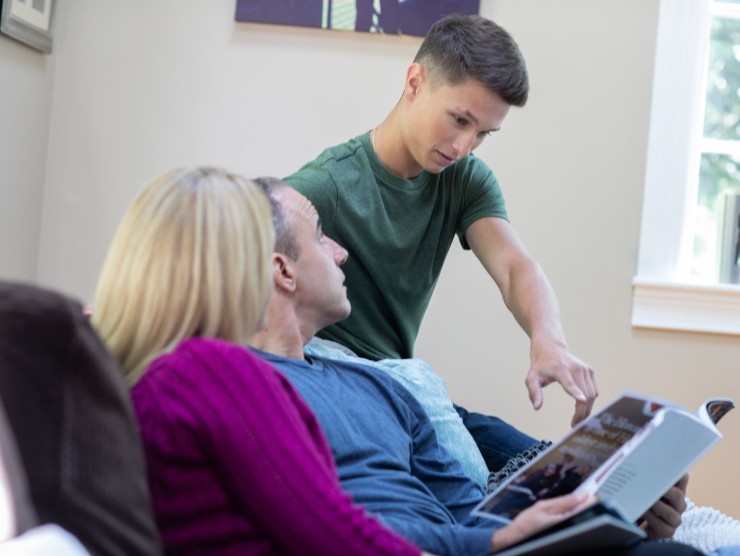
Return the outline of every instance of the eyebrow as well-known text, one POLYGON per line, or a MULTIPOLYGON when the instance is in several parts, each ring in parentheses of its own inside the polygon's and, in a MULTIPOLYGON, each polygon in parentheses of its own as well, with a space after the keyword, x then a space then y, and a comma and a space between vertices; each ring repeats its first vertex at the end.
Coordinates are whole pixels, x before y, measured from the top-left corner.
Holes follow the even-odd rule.
MULTIPOLYGON (((462 109, 459 111, 470 120, 477 125, 480 123, 476 116, 468 110, 462 109)), ((498 127, 488 130, 481 130, 481 132, 486 133, 494 132, 499 131, 502 127, 498 127)))

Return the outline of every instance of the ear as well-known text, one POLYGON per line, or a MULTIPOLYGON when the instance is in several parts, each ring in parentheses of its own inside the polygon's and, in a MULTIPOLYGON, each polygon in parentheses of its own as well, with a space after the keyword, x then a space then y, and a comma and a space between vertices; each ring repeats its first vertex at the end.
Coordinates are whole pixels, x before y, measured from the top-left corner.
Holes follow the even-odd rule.
POLYGON ((285 292, 291 292, 295 291, 296 285, 296 274, 294 266, 295 261, 281 253, 273 253, 272 257, 273 271, 273 277, 275 289, 285 292))
POLYGON ((422 64, 416 63, 411 64, 407 70, 404 89, 404 95, 411 103, 417 97, 419 90, 425 79, 425 72, 422 64))

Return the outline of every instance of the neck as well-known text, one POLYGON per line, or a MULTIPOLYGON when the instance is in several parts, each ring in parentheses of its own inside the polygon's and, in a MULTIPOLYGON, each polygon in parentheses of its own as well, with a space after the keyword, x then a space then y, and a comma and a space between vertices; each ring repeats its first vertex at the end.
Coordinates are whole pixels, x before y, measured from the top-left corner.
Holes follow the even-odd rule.
POLYGON ((405 179, 410 179, 420 174, 422 169, 411 155, 401 133, 401 118, 400 109, 397 105, 380 125, 376 126, 371 134, 372 145, 378 158, 385 168, 395 175, 405 179))
POLYGON ((311 338, 305 336, 302 332, 294 312, 288 307, 280 307, 271 302, 269 305, 266 320, 267 324, 263 329, 252 336, 249 341, 250 345, 262 351, 273 354, 294 359, 304 359, 303 347, 311 338))

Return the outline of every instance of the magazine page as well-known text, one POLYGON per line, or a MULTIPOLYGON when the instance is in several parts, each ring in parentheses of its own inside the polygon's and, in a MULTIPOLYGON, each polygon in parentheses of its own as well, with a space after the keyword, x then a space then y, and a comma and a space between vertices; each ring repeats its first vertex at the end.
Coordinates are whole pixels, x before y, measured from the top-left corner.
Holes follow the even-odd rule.
POLYGON ((700 407, 697 412, 700 418, 705 422, 715 425, 731 410, 735 407, 733 400, 729 398, 713 398, 715 399, 706 400, 700 407))
POLYGON ((477 515, 504 522, 510 522, 522 511, 541 499, 546 499, 570 493, 588 480, 596 487, 601 484, 615 464, 624 457, 623 447, 641 435, 655 413, 664 406, 664 402, 634 394, 625 394, 581 423, 560 441, 534 460, 485 499, 472 511, 477 515))
POLYGON ((620 508, 627 519, 632 521, 636 520, 647 510, 697 462, 713 446, 723 437, 713 425, 708 425, 695 415, 678 408, 665 408, 657 413, 650 425, 650 431, 647 438, 633 447, 614 470, 597 488, 598 498, 609 499, 620 508))

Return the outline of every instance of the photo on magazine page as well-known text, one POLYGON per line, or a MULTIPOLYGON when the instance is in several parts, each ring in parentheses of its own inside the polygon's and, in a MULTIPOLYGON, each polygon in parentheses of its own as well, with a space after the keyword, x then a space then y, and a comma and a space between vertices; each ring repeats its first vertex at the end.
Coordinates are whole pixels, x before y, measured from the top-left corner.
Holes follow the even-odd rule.
POLYGON ((731 410, 735 407, 733 400, 729 398, 718 398, 714 399, 711 399, 705 402, 699 409, 699 415, 706 414, 707 418, 715 425, 731 410))
POLYGON ((539 500, 557 497, 574 491, 594 473, 606 473, 611 467, 609 461, 625 444, 639 436, 656 412, 664 406, 659 401, 626 394, 583 422, 539 457, 531 462, 484 500, 473 512, 478 515, 505 522, 513 520, 519 513, 539 500))

